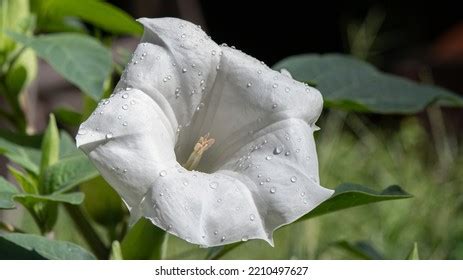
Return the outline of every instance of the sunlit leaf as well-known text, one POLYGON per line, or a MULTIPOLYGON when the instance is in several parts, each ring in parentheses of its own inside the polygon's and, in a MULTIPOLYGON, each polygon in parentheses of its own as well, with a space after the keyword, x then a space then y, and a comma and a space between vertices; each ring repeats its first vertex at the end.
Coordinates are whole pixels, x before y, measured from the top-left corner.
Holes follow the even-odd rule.
POLYGON ((131 16, 122 10, 110 4, 103 1, 91 0, 81 0, 77 1, 73 0, 45 0, 42 7, 42 12, 56 16, 72 16, 77 17, 98 27, 112 33, 118 34, 141 35, 143 30, 140 24, 135 21, 131 16))
POLYGON ((101 98, 103 91, 103 84, 111 69, 111 53, 95 39, 87 35, 71 33, 65 33, 42 35, 35 37, 30 37, 15 33, 8 32, 8 35, 18 42, 36 51, 37 55, 49 63, 56 71, 91 97, 97 101, 101 98))

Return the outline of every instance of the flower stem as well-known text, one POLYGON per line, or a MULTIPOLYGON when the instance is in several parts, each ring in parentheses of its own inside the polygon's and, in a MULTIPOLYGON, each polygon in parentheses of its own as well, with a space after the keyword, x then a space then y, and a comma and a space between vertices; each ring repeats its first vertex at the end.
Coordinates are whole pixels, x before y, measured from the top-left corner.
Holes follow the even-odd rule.
POLYGON ((68 204, 64 204, 65 208, 77 227, 80 232, 90 247, 97 257, 99 259, 107 259, 109 255, 110 251, 106 246, 96 231, 87 219, 82 210, 79 206, 70 205, 68 204))

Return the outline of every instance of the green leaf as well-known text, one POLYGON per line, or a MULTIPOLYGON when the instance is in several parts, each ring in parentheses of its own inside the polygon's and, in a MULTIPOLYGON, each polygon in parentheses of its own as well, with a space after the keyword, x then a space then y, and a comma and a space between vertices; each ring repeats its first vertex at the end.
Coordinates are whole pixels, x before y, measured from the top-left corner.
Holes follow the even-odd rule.
POLYGON ((46 35, 42 35, 35 37, 30 37, 15 33, 8 32, 7 34, 15 40, 20 43, 35 50, 36 54, 49 63, 57 72, 95 100, 99 100, 103 92, 103 85, 106 78, 110 74, 112 62, 111 55, 108 49, 101 45, 98 41, 87 35, 70 33, 62 33, 46 35))
MULTIPOLYGON (((397 185, 390 186, 380 192, 376 191, 364 186, 346 183, 338 186, 335 190, 333 196, 319 205, 314 209, 299 219, 298 221, 303 221, 311 218, 341 210, 377 202, 410 198, 413 197, 397 185)), ((208 258, 215 259, 219 258, 245 242, 240 243, 235 243, 239 245, 232 244, 212 249, 209 252, 208 258)))
POLYGON ((76 155, 78 156, 68 157, 60 161, 56 164, 48 168, 42 179, 41 183, 48 193, 63 193, 86 181, 90 180, 98 176, 98 172, 90 162, 86 156, 82 155, 76 155))
POLYGON ((446 105, 463 106, 463 98, 445 89, 434 86, 421 84, 402 78, 381 72, 369 64, 349 56, 337 54, 318 55, 314 54, 307 54, 289 57, 277 63, 273 68, 278 69, 286 68, 297 81, 314 81, 325 99, 325 106, 357 111, 366 111, 380 113, 394 113, 409 114, 421 111, 427 106, 437 101, 444 101, 446 105))
POLYGON ((117 34, 141 35, 143 31, 142 27, 128 14, 122 10, 106 2, 93 0, 81 0, 77 1, 73 0, 45 0, 43 6, 43 12, 57 16, 73 16, 78 17, 106 31, 117 34))
POLYGON ((80 125, 82 118, 82 114, 78 112, 62 107, 56 108, 53 112, 58 120, 58 121, 67 125, 76 126, 80 125))
POLYGON ((415 242, 412 249, 411 250, 407 257, 407 260, 420 260, 418 246, 417 242, 415 242))
POLYGON ((41 195, 27 194, 21 193, 14 196, 15 200, 19 201, 27 205, 31 205, 38 202, 53 202, 68 203, 73 205, 77 205, 81 204, 84 200, 85 195, 80 192, 72 192, 74 193, 59 194, 41 195))
POLYGON ((80 184, 80 190, 85 193, 86 199, 84 202, 84 206, 86 211, 93 220, 102 225, 110 227, 114 227, 122 221, 125 213, 122 200, 115 190, 100 176, 80 184))
POLYGON ((41 236, 29 234, 13 233, 9 233, 7 234, 0 234, 0 259, 39 259, 62 260, 94 260, 95 258, 93 255, 84 249, 72 243, 64 241, 51 240, 41 236))
POLYGON ((0 154, 5 155, 10 161, 14 162, 35 174, 39 174, 39 168, 40 156, 41 154, 39 149, 31 148, 26 146, 22 146, 6 139, 0 137, 0 154))
POLYGON ((0 177, 0 209, 10 209, 15 208, 14 195, 18 193, 18 191, 16 187, 7 181, 2 177, 0 177))
POLYGON ((24 173, 17 169, 9 165, 8 166, 8 170, 25 192, 31 194, 38 194, 38 184, 36 179, 31 177, 29 174, 24 173))
POLYGON ((148 220, 144 218, 141 218, 126 235, 121 244, 122 254, 124 259, 134 260, 155 259, 162 259, 167 235, 167 233, 154 225, 148 220))
POLYGON ((303 220, 345 209, 378 202, 392 200, 411 198, 412 196, 396 185, 390 186, 380 192, 371 189, 360 185, 350 184, 342 184, 335 189, 335 192, 332 197, 322 203, 299 220, 303 220))
POLYGON ((42 145, 41 149, 42 153, 40 171, 42 173, 50 166, 58 162, 59 158, 59 150, 60 144, 59 146, 60 138, 59 133, 54 115, 50 113, 48 126, 45 132, 44 137, 42 141, 42 145))
POLYGON ((380 253, 369 243, 365 241, 358 241, 353 243, 346 241, 342 240, 344 241, 339 241, 333 244, 334 245, 348 252, 354 256, 356 258, 366 260, 380 260, 384 259, 384 258, 381 253, 380 253))

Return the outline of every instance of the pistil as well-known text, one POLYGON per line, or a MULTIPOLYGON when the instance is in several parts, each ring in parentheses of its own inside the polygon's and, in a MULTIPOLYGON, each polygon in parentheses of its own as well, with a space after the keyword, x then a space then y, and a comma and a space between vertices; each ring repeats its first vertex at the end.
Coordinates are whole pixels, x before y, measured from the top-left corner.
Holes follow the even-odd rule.
POLYGON ((191 170, 195 170, 199 163, 204 152, 210 148, 215 142, 215 139, 211 138, 209 138, 209 134, 208 132, 205 136, 201 136, 198 141, 195 145, 193 151, 184 165, 183 165, 186 169, 191 170))

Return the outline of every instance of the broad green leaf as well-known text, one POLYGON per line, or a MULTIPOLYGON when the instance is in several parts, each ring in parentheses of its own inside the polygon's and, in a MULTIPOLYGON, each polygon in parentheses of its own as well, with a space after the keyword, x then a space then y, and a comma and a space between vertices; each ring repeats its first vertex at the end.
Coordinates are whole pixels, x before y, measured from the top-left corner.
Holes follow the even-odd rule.
POLYGON ((10 165, 8 165, 8 170, 25 192, 31 194, 38 194, 38 183, 36 179, 31 177, 30 175, 19 170, 10 165))
POLYGON ((45 132, 42 142, 41 151, 42 151, 40 172, 42 173, 50 166, 58 162, 59 158, 60 138, 59 133, 54 115, 50 113, 48 126, 45 132))
POLYGON ((39 259, 62 260, 94 260, 95 258, 93 255, 84 249, 72 243, 64 241, 51 240, 41 236, 31 234, 11 233, 0 234, 0 259, 39 259))
POLYGON ((15 208, 14 195, 18 193, 18 191, 15 186, 10 183, 7 181, 2 177, 0 177, 0 209, 10 209, 15 208))
POLYGON ((353 255, 353 257, 360 259, 369 260, 380 260, 384 259, 383 255, 376 250, 371 244, 365 241, 358 241, 353 243, 351 242, 346 241, 342 240, 344 241, 339 241, 333 244, 333 245, 343 249, 353 255))
POLYGON ((76 155, 78 156, 68 157, 60 161, 56 164, 48 168, 43 177, 41 183, 48 193, 63 193, 86 181, 90 180, 98 176, 99 174, 87 157, 83 155, 76 155))
MULTIPOLYGON (((411 198, 412 196, 399 187, 394 185, 387 188, 380 192, 376 191, 364 186, 344 183, 338 186, 335 190, 335 192, 332 197, 322 203, 310 212, 299 219, 298 221, 301 221, 340 210, 383 201, 411 198)), ((215 259, 220 258, 227 253, 245 242, 238 243, 210 249, 208 256, 208 258, 215 259)))
POLYGON ((142 217, 131 229, 127 234, 121 243, 122 254, 124 259, 134 260, 155 259, 162 259, 167 233, 154 225, 148 220, 142 217))
POLYGON ((66 124, 66 125, 77 126, 82 122, 82 114, 64 107, 60 107, 56 109, 53 112, 59 122, 66 124))
POLYGON ((350 184, 342 184, 335 189, 335 192, 332 197, 325 201, 300 219, 301 220, 309 219, 318 216, 345 209, 377 202, 410 198, 413 197, 398 186, 394 185, 387 188, 380 192, 371 189, 360 185, 350 184))
POLYGON ((412 249, 411 250, 407 257, 407 260, 420 260, 418 246, 417 242, 415 242, 412 249))
POLYGON ((118 34, 141 35, 143 31, 142 27, 128 14, 122 10, 110 4, 103 1, 89 0, 81 0, 77 1, 73 0, 45 0, 43 4, 42 11, 48 14, 52 14, 55 16, 73 16, 78 17, 85 21, 90 23, 102 29, 112 33, 118 34))
POLYGON ((434 86, 421 84, 396 76, 380 72, 371 65, 349 56, 337 54, 318 55, 314 54, 307 54, 289 57, 277 63, 273 68, 278 70, 284 68, 288 70, 296 80, 306 82, 310 81, 315 83, 325 99, 325 105, 329 107, 336 107, 350 110, 383 113, 396 113, 409 114, 421 111, 427 106, 437 101, 441 101, 447 105, 458 106, 463 106, 463 98, 445 89, 434 86))
POLYGON ((8 35, 18 42, 36 51, 37 55, 49 63, 57 72, 95 100, 99 100, 103 92, 103 85, 106 78, 110 74, 112 60, 110 51, 103 46, 98 41, 87 35, 70 33, 62 33, 46 35, 41 35, 34 37, 30 37, 15 33, 8 32, 8 35))
POLYGON ((22 202, 29 205, 39 202, 56 202, 67 203, 75 205, 81 204, 84 200, 84 194, 80 192, 72 192, 74 193, 59 194, 41 195, 27 194, 21 193, 14 196, 15 200, 22 202))
POLYGON ((120 197, 114 189, 100 176, 80 184, 80 190, 84 193, 86 198, 84 202, 84 206, 86 211, 93 220, 102 225, 110 227, 114 227, 122 221, 124 217, 124 208, 123 203, 120 197))
POLYGON ((0 153, 6 157, 13 162, 17 163, 19 165, 37 175, 39 172, 40 154, 41 154, 39 149, 32 148, 25 146, 20 145, 1 137, 0 138, 0 153))

